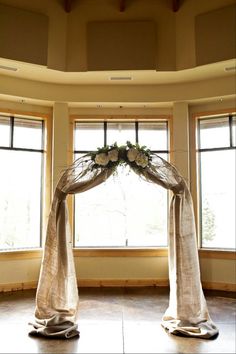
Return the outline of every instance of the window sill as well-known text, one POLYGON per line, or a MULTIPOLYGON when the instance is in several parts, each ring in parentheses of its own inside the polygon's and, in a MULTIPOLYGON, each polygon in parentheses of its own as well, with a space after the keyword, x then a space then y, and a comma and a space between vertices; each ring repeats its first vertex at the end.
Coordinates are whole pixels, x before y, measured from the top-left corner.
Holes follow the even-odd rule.
POLYGON ((167 257, 168 255, 168 248, 126 248, 128 249, 120 248, 93 248, 95 249, 89 248, 74 248, 73 252, 75 257, 157 257, 155 256, 163 257, 167 257))
MULTIPOLYGON (((162 248, 126 248, 128 249, 120 248, 74 248, 73 253, 75 257, 168 257, 168 250, 167 246, 162 248)), ((41 258, 43 253, 43 249, 33 249, 29 250, 25 250, 7 251, 0 252, 0 261, 5 260, 31 259, 41 258)), ((236 252, 232 251, 209 249, 199 249, 199 258, 222 259, 227 259, 236 260, 236 252)))
POLYGON ((31 249, 27 250, 22 250, 6 251, 0 252, 0 261, 3 260, 11 260, 26 259, 30 259, 41 258, 43 253, 42 249, 31 249))
MULTIPOLYGON (((168 247, 162 248, 132 248, 134 249, 128 248, 127 249, 121 248, 74 248, 73 251, 75 257, 168 257, 168 247)), ((232 251, 221 250, 207 249, 199 249, 199 258, 223 259, 229 259, 236 260, 236 252, 232 251)))
POLYGON ((220 259, 229 259, 236 260, 236 252, 231 250, 229 251, 224 250, 206 249, 199 249, 199 257, 202 258, 220 259))

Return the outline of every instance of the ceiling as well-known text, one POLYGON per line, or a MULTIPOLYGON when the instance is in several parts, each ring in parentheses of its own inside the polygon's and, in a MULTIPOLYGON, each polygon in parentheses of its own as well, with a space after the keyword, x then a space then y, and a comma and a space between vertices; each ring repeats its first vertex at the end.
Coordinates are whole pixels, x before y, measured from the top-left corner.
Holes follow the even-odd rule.
POLYGON ((225 77, 235 74, 236 63, 235 59, 220 62, 201 66, 195 68, 170 72, 160 72, 152 70, 126 71, 73 72, 65 72, 49 69, 47 67, 33 64, 20 62, 8 59, 0 58, 0 75, 5 75, 13 77, 42 82, 47 82, 51 83, 77 85, 130 85, 151 85, 166 84, 186 82, 192 82, 214 78, 225 77), (111 81, 111 77, 119 79, 111 81), (225 70, 225 68, 231 68, 231 70, 225 70), (3 68, 7 66, 10 70, 3 68))

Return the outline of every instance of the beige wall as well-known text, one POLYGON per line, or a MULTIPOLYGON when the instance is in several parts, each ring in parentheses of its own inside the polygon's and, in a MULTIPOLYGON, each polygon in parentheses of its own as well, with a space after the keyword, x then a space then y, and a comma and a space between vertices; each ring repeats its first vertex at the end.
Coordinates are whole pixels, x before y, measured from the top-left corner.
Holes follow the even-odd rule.
MULTIPOLYGON (((220 0, 209 1, 203 0, 190 0, 186 1, 183 1, 180 10, 176 14, 176 69, 180 70, 197 66, 196 56, 195 39, 195 17, 201 14, 206 13, 225 7, 229 5, 235 4, 235 1, 228 0, 224 1, 220 0)), ((220 49, 224 52, 224 46, 220 49)), ((218 58, 214 58, 214 61, 218 61, 218 58)), ((205 42, 204 36, 202 39, 205 42)))
POLYGON ((198 15, 195 19, 195 35, 196 61, 197 65, 204 65, 210 63, 214 61, 223 61, 223 60, 236 57, 236 35, 235 31, 236 27, 236 4, 210 12, 198 15), (224 49, 222 52, 222 47, 224 49))
MULTIPOLYGON (((143 280, 156 280, 165 282, 168 277, 168 262, 167 257, 75 257, 77 276, 81 281, 86 280, 143 280)), ((69 137, 68 130, 68 122, 69 113, 76 114, 92 114, 98 112, 96 108, 86 109, 72 108, 68 109, 67 103, 59 103, 54 103, 54 185, 59 175, 59 168, 65 164, 67 160, 68 141, 69 137)), ((0 258, 0 289, 12 288, 10 284, 18 284, 18 287, 34 286, 36 284, 39 274, 41 258, 28 259, 0 258)), ((226 108, 230 108, 234 106, 234 100, 228 100, 227 103, 217 101, 208 103, 191 105, 186 102, 172 105, 172 107, 166 108, 149 109, 149 114, 168 114, 173 113, 174 125, 176 136, 181 136, 182 133, 185 138, 182 141, 182 148, 186 151, 188 136, 188 127, 186 124, 188 115, 201 111, 222 109, 222 105, 226 108)), ((235 283, 235 260, 212 259, 204 258, 201 261, 201 274, 203 282, 213 283, 216 288, 224 288, 225 284, 231 284, 235 283)), ((4 101, 0 101, 0 108, 18 109, 20 107, 27 111, 38 111, 51 112, 50 108, 10 102, 4 101)), ((188 156, 174 155, 176 165, 188 172, 188 156)), ((144 108, 127 109, 123 108, 122 113, 128 115, 132 112, 136 114, 147 114, 147 110, 144 108)), ((120 109, 103 109, 100 114, 109 112, 115 114, 120 109)), ((181 149, 181 139, 174 142, 174 148, 181 149)))
MULTIPOLYGON (((168 276, 168 257, 103 257, 75 257, 76 272, 78 281, 91 281, 95 282, 101 280, 113 280, 113 283, 120 280, 137 281, 156 281, 156 283, 167 284, 168 276)), ((8 260, 0 260, 0 291, 3 289, 11 289, 11 285, 17 284, 19 288, 27 288, 28 285, 35 287, 37 283, 39 275, 41 262, 41 258, 36 259, 8 260)), ((213 288, 223 290, 232 289, 236 279, 236 265, 234 260, 212 259, 200 259, 201 279, 209 289, 211 283, 213 288)))
MULTIPOLYGON (((157 25, 157 46, 156 50, 158 70, 175 70, 175 30, 174 13, 161 1, 135 1, 127 3, 126 11, 121 13, 119 11, 117 2, 102 0, 98 1, 89 0, 85 1, 78 1, 69 16, 68 30, 67 65, 67 71, 83 71, 87 70, 87 50, 86 27, 88 22, 97 21, 136 21, 153 20, 157 25)), ((125 36, 122 40, 126 41, 125 36)))
POLYGON ((47 65, 48 28, 48 17, 42 14, 22 9, 6 6, 0 4, 0 31, 1 35, 0 46, 0 57, 8 58, 25 62, 28 62, 43 65, 47 65))
MULTIPOLYGON (((118 22, 123 21, 132 23, 134 21, 153 21, 157 29, 157 45, 152 51, 156 53, 157 71, 170 71, 191 68, 203 62, 196 59, 195 26, 195 17, 222 8, 235 3, 234 0, 216 0, 212 1, 198 0, 190 0, 182 2, 179 11, 175 13, 172 10, 171 1, 138 0, 128 2, 124 12, 119 12, 118 1, 102 0, 97 1, 91 0, 79 0, 73 2, 72 10, 69 14, 64 11, 62 1, 43 0, 39 1, 23 0, 0 0, 0 4, 8 6, 9 17, 3 10, 1 23, 5 46, 2 49, 2 56, 11 59, 17 59, 45 65, 56 70, 69 71, 88 71, 87 54, 88 41, 87 34, 87 23, 95 21, 108 22, 113 21, 118 22), (17 17, 20 11, 28 20, 23 23, 31 25, 32 31, 27 30, 27 26, 17 26, 17 17), (48 18, 48 29, 41 24, 48 18), (10 31, 6 27, 11 20, 10 31), (15 38, 19 33, 19 40, 11 40, 15 38), (32 16, 28 18, 30 11, 32 16), (10 48, 14 52, 9 52, 10 48)), ((224 32, 220 32, 220 38, 227 36, 226 40, 230 37, 229 45, 225 46, 222 40, 218 41, 217 50, 208 55, 207 62, 219 62, 219 52, 220 58, 231 59, 231 46, 235 37, 234 25, 226 19, 230 16, 226 12, 222 12, 221 19, 224 23, 224 32)), ((203 49, 206 45, 206 36, 198 36, 197 47, 203 49)), ((207 21, 204 26, 207 36, 211 31, 213 21, 207 21)), ((104 42, 100 50, 109 53, 107 46, 104 42)), ((123 35, 123 44, 128 46, 128 39, 123 35)), ((111 29, 110 37, 115 36, 111 29)), ((140 46, 142 46, 142 41, 140 37, 140 46)), ((127 70, 129 62, 127 57, 127 70)))
POLYGON ((68 107, 67 103, 55 102, 53 109, 53 165, 52 169, 53 173, 52 180, 53 178, 53 192, 55 189, 58 181, 61 175, 61 172, 67 167, 69 163, 68 159, 69 141, 69 124, 68 107))
MULTIPOLYGON (((0 75, 0 110, 12 110, 32 112, 51 113, 53 117, 53 189, 58 179, 61 169, 65 167, 69 160, 69 114, 94 115, 124 115, 128 117, 132 115, 173 115, 173 127, 174 131, 172 159, 189 183, 190 160, 189 155, 189 119, 193 113, 219 110, 235 107, 235 78, 233 73, 226 76, 207 80, 203 79, 195 82, 186 82, 171 84, 141 85, 71 85, 41 82, 0 75), (131 108, 96 108, 97 103, 102 102, 110 106, 130 104, 131 108), (143 102, 158 105, 158 108, 143 107, 143 102), (94 108, 84 108, 91 104, 94 108), (81 104, 85 107, 76 107, 81 104)), ((61 1, 43 0, 39 1, 23 0, 0 0, 0 4, 26 9, 35 13, 41 18, 49 17, 49 24, 47 34, 47 67, 64 71, 87 71, 87 23, 93 21, 155 21, 157 28, 157 45, 156 49, 157 69, 161 71, 171 71, 195 67, 197 63, 195 41, 195 17, 235 3, 235 0, 194 0, 182 1, 179 12, 174 13, 171 8, 171 1, 142 0, 128 1, 125 12, 119 12, 118 1, 102 0, 74 0, 71 13, 67 14, 64 10, 61 1)), ((168 276, 168 266, 167 257, 75 257, 77 275, 79 279, 153 279, 166 280, 168 276)), ((5 284, 24 284, 37 282, 41 258, 26 259, 0 257, 0 288, 5 284)), ((202 258, 201 264, 202 281, 218 284, 231 284, 235 282, 235 261, 230 260, 202 258)), ((20 55, 20 42, 14 42, 16 54, 20 55)), ((40 46, 45 49, 45 39, 41 36, 40 46)), ((6 32, 5 42, 10 41, 10 36, 6 32)), ((33 56, 22 60, 35 61, 33 56)), ((31 47, 32 37, 25 47, 31 47)), ((212 57, 211 62, 220 58, 212 57)), ((11 9, 16 14, 18 10, 11 9)), ((221 51, 224 55, 224 46, 221 51)))
POLYGON ((114 103, 118 102, 129 103, 129 102, 136 103, 144 102, 151 103, 163 102, 168 103, 172 103, 178 101, 189 101, 198 99, 222 97, 235 94, 235 74, 223 77, 193 82, 185 82, 172 84, 140 85, 76 85, 72 85, 49 83, 23 79, 0 75, 1 85, 1 93, 7 95, 20 97, 32 99, 36 98, 42 100, 56 102, 83 103, 100 102, 114 103))

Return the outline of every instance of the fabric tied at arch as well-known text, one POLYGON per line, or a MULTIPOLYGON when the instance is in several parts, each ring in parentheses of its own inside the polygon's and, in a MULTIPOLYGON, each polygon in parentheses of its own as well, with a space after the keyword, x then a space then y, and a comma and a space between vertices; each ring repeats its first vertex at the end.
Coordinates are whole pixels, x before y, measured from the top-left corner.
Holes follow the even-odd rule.
MULTIPOLYGON (((31 323, 32 329, 29 334, 50 337, 70 338, 79 335, 76 323, 76 317, 79 300, 73 254, 66 199, 67 194, 82 193, 102 183, 114 173, 114 168, 94 167, 94 162, 86 155, 74 162, 62 175, 55 191, 48 222, 45 246, 36 297, 35 323, 31 323)), ((184 180, 179 174, 175 167, 155 154, 152 154, 152 164, 142 169, 133 169, 145 181, 155 183, 173 192, 170 208, 169 223, 169 265, 170 293, 169 306, 163 317, 162 326, 173 334, 202 338, 211 338, 217 335, 218 329, 210 318, 201 285, 194 216, 191 196, 188 188, 184 180)))

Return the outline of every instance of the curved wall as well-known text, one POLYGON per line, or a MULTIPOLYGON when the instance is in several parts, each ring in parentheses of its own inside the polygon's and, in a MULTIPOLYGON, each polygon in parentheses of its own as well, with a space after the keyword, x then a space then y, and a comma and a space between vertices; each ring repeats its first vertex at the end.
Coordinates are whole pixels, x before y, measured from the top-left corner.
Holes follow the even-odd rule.
POLYGON ((181 1, 180 9, 176 13, 172 11, 171 1, 153 0, 138 0, 127 2, 126 8, 124 12, 119 11, 118 1, 102 0, 76 0, 72 2, 72 8, 70 14, 64 11, 62 1, 43 0, 39 1, 21 0, 1 0, 0 7, 0 31, 2 35, 0 43, 0 57, 32 63, 46 65, 51 69, 74 72, 78 71, 97 70, 97 63, 93 59, 89 49, 96 44, 101 23, 106 26, 106 41, 99 40, 99 50, 104 54, 100 63, 105 70, 120 70, 120 62, 115 59, 111 47, 118 53, 127 49, 132 55, 122 56, 122 69, 130 69, 130 65, 135 64, 136 60, 135 55, 139 53, 136 69, 141 68, 152 69, 155 61, 157 71, 171 71, 192 68, 199 65, 235 58, 235 28, 236 24, 235 11, 235 2, 231 0, 216 0, 212 1, 198 0, 181 1), (117 27, 122 21, 126 23, 127 31, 120 37, 117 27), (150 42, 152 55, 152 60, 147 60, 150 53, 144 54, 147 49, 146 45, 152 35, 155 39, 150 42), (146 33, 145 24, 142 30, 142 24, 153 23, 156 28, 146 33), (97 28, 92 34, 89 30, 92 23, 97 23, 97 28), (136 30, 139 34, 138 39, 134 24, 138 21, 139 25, 136 30), (217 26, 220 18, 221 26, 217 26))

